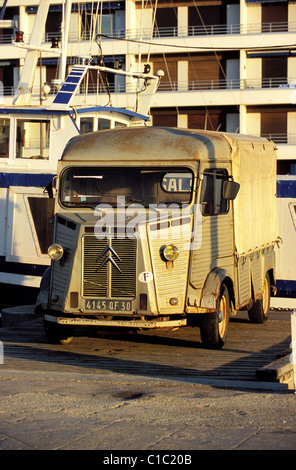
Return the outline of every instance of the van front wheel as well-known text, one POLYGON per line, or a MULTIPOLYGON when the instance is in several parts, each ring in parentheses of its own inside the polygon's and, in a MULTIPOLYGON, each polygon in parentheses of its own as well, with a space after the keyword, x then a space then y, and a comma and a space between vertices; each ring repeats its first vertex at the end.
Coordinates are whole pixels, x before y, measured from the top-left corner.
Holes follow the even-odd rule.
POLYGON ((50 344, 67 344, 71 342, 73 338, 75 327, 67 325, 62 325, 44 320, 44 327, 47 339, 50 344))
POLYGON ((228 331, 229 320, 230 314, 230 307, 229 294, 226 286, 222 284, 221 293, 217 301, 217 306, 215 312, 206 314, 202 316, 200 327, 201 339, 203 346, 213 349, 219 349, 223 347, 225 343, 228 331))

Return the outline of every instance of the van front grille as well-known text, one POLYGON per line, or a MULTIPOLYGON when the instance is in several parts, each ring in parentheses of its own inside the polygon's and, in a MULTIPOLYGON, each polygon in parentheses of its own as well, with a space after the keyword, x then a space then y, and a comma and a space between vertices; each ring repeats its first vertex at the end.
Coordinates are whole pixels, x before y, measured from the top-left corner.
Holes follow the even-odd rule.
POLYGON ((130 238, 105 238, 100 239, 93 235, 85 235, 83 239, 83 296, 95 298, 134 298, 136 293, 136 239, 130 238))

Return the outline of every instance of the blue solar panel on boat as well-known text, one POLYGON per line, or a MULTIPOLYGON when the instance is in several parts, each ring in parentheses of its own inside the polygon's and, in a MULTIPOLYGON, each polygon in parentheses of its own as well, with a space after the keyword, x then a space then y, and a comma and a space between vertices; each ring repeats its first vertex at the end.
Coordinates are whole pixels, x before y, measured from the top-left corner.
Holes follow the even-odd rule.
POLYGON ((70 99, 71 99, 72 95, 71 93, 67 93, 59 92, 56 97, 53 103, 58 104, 65 104, 69 103, 70 99))
POLYGON ((61 88, 60 92, 66 92, 64 91, 70 92, 74 92, 77 86, 77 84, 70 84, 72 83, 67 84, 65 83, 61 88))
POLYGON ((74 83, 78 83, 81 77, 81 75, 77 76, 78 77, 74 76, 68 76, 65 81, 65 83, 67 82, 74 83))
POLYGON ((76 90, 86 71, 86 67, 74 66, 69 74, 66 79, 60 90, 54 99, 53 104, 68 104, 73 96, 76 90))

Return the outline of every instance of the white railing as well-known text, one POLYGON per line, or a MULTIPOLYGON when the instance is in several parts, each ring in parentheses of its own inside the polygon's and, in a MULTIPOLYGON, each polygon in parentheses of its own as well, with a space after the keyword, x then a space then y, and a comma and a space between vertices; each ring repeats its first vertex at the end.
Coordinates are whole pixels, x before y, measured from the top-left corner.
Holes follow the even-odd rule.
POLYGON ((277 133, 273 133, 267 134, 269 133, 263 133, 265 134, 261 134, 261 137, 267 138, 267 139, 272 141, 277 144, 283 144, 296 145, 296 135, 294 134, 277 133))
MULTIPOLYGON (((291 90, 296 88, 296 78, 288 81, 284 78, 272 78, 268 79, 251 79, 247 80, 237 79, 203 80, 179 81, 160 81, 157 93, 164 92, 173 92, 216 91, 239 90, 271 89, 282 90, 289 88, 291 90)), ((124 93, 128 94, 135 93, 137 85, 133 83, 125 83, 121 81, 117 83, 109 83, 109 89, 110 93, 124 93)), ((79 89, 80 94, 103 94, 107 92, 107 86, 100 83, 88 83, 87 85, 83 83, 79 89)), ((15 92, 14 88, 11 86, 3 86, 3 96, 13 96, 15 92)), ((40 91, 39 86, 33 89, 32 94, 35 98, 39 96, 40 91)), ((52 88, 51 94, 57 92, 52 88)))
MULTIPOLYGON (((222 35, 242 35, 268 33, 289 32, 296 32, 296 22, 278 22, 276 23, 237 24, 221 24, 213 25, 181 27, 177 26, 154 28, 153 32, 150 28, 124 30, 122 29, 113 31, 108 34, 102 36, 102 40, 127 39, 139 40, 140 38, 144 40, 150 39, 154 40, 165 37, 182 37, 222 35)), ((71 31, 69 37, 69 42, 81 42, 90 40, 90 33, 87 31, 80 33, 77 31, 71 31)), ((10 44, 15 38, 15 32, 13 33, 5 33, 0 36, 0 44, 10 44)), ((53 37, 60 38, 60 32, 46 33, 43 37, 43 42, 50 42, 53 37)), ((30 34, 25 31, 24 40, 26 43, 30 41, 30 34)))
POLYGON ((266 88, 275 89, 295 88, 296 79, 292 79, 288 82, 286 78, 278 78, 254 79, 228 79, 202 80, 192 80, 187 82, 185 81, 179 82, 161 81, 158 88, 158 91, 195 91, 202 90, 206 91, 217 90, 237 90, 260 89, 266 88))

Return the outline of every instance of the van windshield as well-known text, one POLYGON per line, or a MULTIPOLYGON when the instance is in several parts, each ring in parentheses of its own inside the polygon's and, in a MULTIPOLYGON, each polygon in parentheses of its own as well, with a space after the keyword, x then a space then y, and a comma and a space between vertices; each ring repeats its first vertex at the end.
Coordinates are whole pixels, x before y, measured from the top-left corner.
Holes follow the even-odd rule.
POLYGON ((99 204, 108 204, 114 207, 119 205, 127 206, 133 203, 137 203, 147 207, 152 204, 190 204, 192 196, 192 189, 193 175, 192 171, 186 168, 167 168, 163 169, 139 168, 132 168, 106 167, 102 168, 94 167, 72 167, 66 169, 62 175, 61 182, 61 187, 59 195, 61 204, 67 207, 95 207, 99 204))

